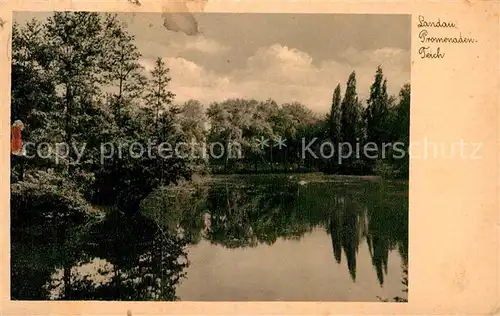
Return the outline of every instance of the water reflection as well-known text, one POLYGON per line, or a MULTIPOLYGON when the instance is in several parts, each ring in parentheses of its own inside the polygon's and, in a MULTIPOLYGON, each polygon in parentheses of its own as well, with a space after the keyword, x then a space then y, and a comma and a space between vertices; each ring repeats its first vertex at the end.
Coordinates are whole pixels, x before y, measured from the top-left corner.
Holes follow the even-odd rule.
POLYGON ((299 240, 314 230, 323 229, 331 238, 332 259, 339 264, 345 260, 352 281, 356 282, 357 257, 361 243, 367 243, 372 265, 380 285, 384 285, 384 278, 388 272, 388 258, 391 251, 399 251, 402 267, 402 291, 407 289, 408 250, 408 207, 407 184, 381 183, 363 180, 312 181, 305 185, 285 177, 221 177, 205 182, 158 189, 141 203, 141 211, 131 218, 111 211, 104 219, 74 219, 47 224, 47 219, 40 218, 39 222, 17 223, 11 227, 22 227, 12 231, 12 299, 131 300, 177 300, 176 289, 183 278, 191 278, 185 273, 189 264, 186 245, 195 246, 203 240, 223 248, 253 249, 260 245, 274 245, 278 239, 299 240))
POLYGON ((187 264, 183 239, 176 236, 163 233, 153 221, 142 216, 130 218, 114 214, 100 222, 90 223, 80 231, 74 231, 66 238, 44 244, 43 238, 31 238, 30 245, 22 244, 17 236, 13 233, 12 254, 12 299, 116 300, 175 300, 175 286, 184 275, 183 270, 187 264), (100 267, 96 262, 104 263, 100 267), (25 247, 24 252, 18 251, 25 247))

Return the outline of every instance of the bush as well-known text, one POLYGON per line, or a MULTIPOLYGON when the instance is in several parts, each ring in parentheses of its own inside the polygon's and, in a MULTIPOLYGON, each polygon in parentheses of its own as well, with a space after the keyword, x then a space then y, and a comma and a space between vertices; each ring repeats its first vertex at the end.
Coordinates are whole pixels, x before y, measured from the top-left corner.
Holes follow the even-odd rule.
POLYGON ((38 171, 25 173, 24 180, 11 185, 11 217, 13 233, 27 226, 41 228, 36 235, 44 236, 44 230, 48 221, 57 223, 57 227, 67 228, 82 223, 96 212, 88 203, 72 181, 61 177, 52 172, 38 171))
POLYGON ((398 160, 391 162, 384 160, 377 160, 374 170, 376 175, 378 175, 384 178, 393 179, 408 179, 409 174, 408 163, 407 158, 406 161, 400 161, 398 160))

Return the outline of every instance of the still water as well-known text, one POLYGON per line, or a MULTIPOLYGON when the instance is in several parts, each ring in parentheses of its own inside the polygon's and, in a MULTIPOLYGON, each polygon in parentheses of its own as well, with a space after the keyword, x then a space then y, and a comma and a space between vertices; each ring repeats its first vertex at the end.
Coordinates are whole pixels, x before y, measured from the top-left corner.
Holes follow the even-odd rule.
POLYGON ((36 228, 20 237, 12 237, 12 299, 173 300, 196 301, 264 301, 275 300, 298 301, 377 301, 381 298, 407 297, 408 245, 408 182, 389 182, 371 178, 299 175, 268 176, 220 176, 178 186, 159 189, 143 201, 139 215, 132 217, 113 213, 102 219, 95 219, 77 226, 74 232, 52 240, 35 238, 36 228))

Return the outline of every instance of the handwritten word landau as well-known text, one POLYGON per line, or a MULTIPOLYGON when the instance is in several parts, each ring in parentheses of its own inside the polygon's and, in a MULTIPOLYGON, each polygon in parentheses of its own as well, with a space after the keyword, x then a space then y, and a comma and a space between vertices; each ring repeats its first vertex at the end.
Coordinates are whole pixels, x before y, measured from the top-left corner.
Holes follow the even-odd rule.
POLYGON ((424 16, 420 15, 418 16, 419 24, 416 26, 419 28, 427 27, 436 28, 457 28, 457 27, 454 22, 446 21, 442 21, 439 19, 436 21, 426 21, 424 16))

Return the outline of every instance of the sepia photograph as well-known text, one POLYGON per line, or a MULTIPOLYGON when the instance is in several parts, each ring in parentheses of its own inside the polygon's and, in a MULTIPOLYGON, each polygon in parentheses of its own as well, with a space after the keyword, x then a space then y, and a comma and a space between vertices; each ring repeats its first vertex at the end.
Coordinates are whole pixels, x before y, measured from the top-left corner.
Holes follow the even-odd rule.
POLYGON ((10 300, 175 301, 249 301, 408 302, 409 166, 412 16, 407 14, 208 13, 17 11, 12 14, 10 109, 10 300))

